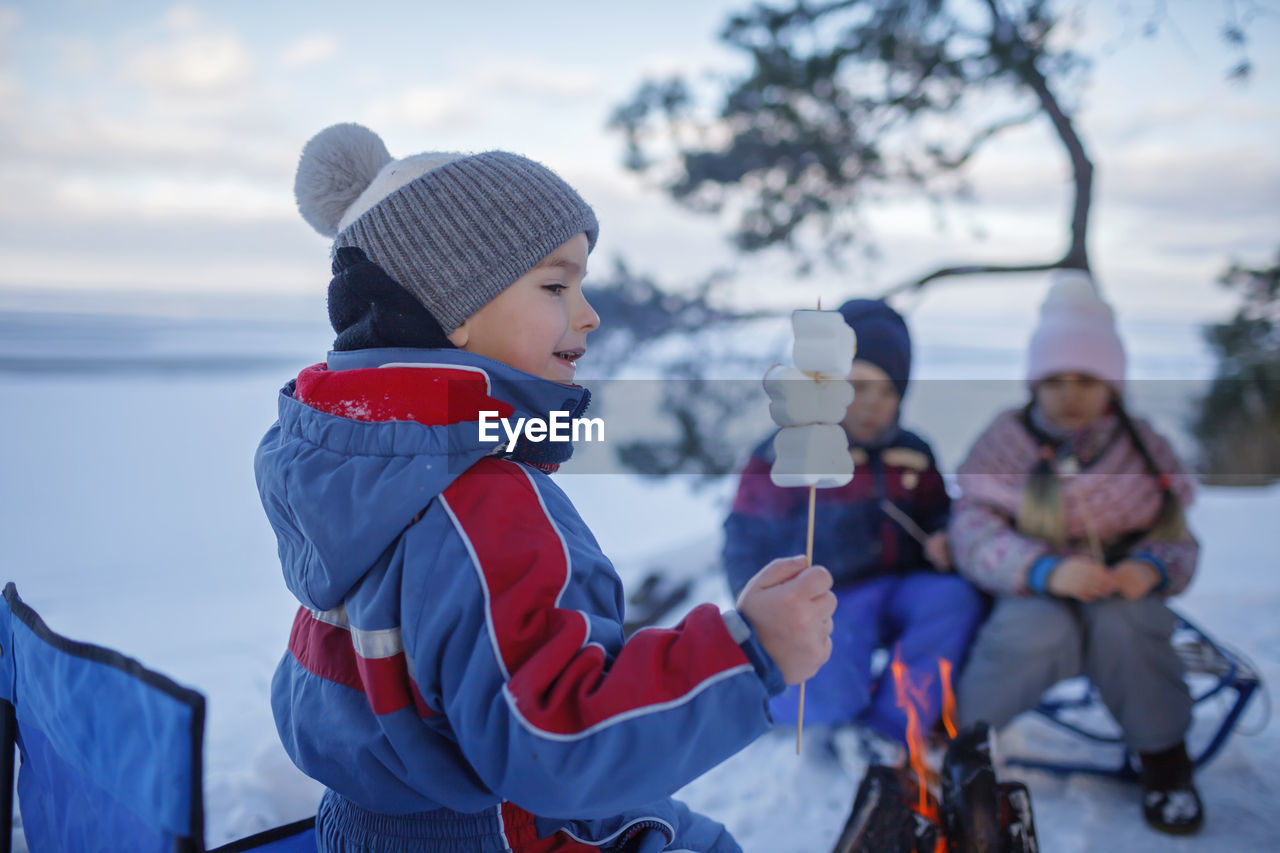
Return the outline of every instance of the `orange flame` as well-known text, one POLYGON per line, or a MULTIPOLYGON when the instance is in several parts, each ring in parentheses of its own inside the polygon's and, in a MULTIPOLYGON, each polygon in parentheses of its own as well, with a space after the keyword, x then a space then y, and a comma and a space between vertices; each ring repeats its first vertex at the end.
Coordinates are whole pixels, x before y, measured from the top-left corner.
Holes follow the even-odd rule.
POLYGON ((956 720, 956 704, 952 684, 952 667, 951 662, 941 657, 938 661, 943 697, 942 719, 949 738, 954 739, 958 730, 956 720))
POLYGON ((922 689, 912 684, 905 665, 900 658, 900 650, 896 648, 891 667, 895 688, 897 706, 903 710, 907 717, 906 736, 910 768, 916 778, 918 795, 916 811, 936 823, 938 816, 929 798, 928 783, 928 769, 925 760, 925 745, 917 708, 920 703, 922 689))
MULTIPOLYGON (((926 677, 921 684, 913 684, 906 666, 900 659, 900 648, 896 648, 891 665, 897 705, 903 710, 907 718, 906 735, 910 769, 916 778, 917 796, 915 811, 940 828, 941 822, 937 801, 930 796, 930 772, 925 759, 925 743, 918 709, 926 706, 930 679, 926 677)), ((949 735, 953 738, 956 733, 954 696, 951 683, 952 663, 940 658, 938 663, 943 695, 943 720, 949 735)), ((947 843, 940 832, 933 853, 947 853, 947 843)))

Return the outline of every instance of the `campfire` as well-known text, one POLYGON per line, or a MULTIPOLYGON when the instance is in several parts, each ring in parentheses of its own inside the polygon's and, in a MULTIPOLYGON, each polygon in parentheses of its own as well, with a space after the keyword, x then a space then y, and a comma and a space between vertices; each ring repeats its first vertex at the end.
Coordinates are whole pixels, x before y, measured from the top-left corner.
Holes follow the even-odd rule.
POLYGON ((908 764, 902 769, 879 764, 869 766, 860 784, 850 816, 835 847, 834 853, 1021 853, 1038 852, 1029 792, 1023 783, 997 780, 992 762, 990 727, 980 722, 958 731, 955 722, 955 705, 949 661, 939 660, 943 702, 943 722, 948 739, 940 771, 931 770, 926 760, 926 746, 917 709, 923 705, 927 684, 913 685, 906 668, 896 654, 891 664, 898 704, 907 716, 908 764))

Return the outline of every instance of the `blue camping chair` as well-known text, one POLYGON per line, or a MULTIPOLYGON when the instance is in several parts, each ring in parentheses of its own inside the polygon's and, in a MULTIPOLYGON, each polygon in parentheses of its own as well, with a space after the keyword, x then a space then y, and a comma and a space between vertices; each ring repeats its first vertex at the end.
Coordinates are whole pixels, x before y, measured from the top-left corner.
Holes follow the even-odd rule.
MULTIPOLYGON (((1197 767, 1205 764, 1216 755, 1238 723, 1260 684, 1261 679, 1256 669, 1238 653, 1216 642, 1183 615, 1174 613, 1179 620, 1171 641, 1183 663, 1194 703, 1192 732, 1188 739, 1188 753, 1197 767)), ((1077 745, 1080 738, 1099 749, 1088 759, 1009 756, 1008 764, 1059 773, 1083 772, 1130 780, 1140 777, 1140 765, 1136 754, 1126 747, 1118 727, 1105 708, 1095 687, 1083 676, 1057 684, 1045 694, 1035 712, 1055 729, 1068 734, 1077 745)), ((1080 749, 1069 749, 1070 754, 1079 755, 1080 749)))
MULTIPOLYGON (((204 853, 203 768, 205 697, 113 650, 68 639, 51 631, 38 614, 21 600, 12 582, 3 591, 4 605, 0 609, 0 822, 0 853, 10 852, 14 794, 13 749, 16 744, 22 757, 17 788, 25 837, 30 853, 109 851, 144 853, 204 853)), ((253 850, 286 853, 315 850, 314 817, 232 842, 209 853, 253 850)))

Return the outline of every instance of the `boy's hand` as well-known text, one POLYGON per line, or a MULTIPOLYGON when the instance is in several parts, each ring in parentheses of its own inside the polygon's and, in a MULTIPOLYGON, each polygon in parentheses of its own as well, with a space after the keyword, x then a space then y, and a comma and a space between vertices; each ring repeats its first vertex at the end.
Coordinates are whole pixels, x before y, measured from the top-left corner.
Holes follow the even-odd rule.
POLYGON ((1047 588, 1050 593, 1062 597, 1067 597, 1087 602, 1109 597, 1117 591, 1116 579, 1106 566, 1090 557, 1082 556, 1072 556, 1061 560, 1048 577, 1047 588))
POLYGON ((1146 561, 1138 560, 1123 560, 1110 570, 1115 582, 1117 594, 1128 600, 1135 600, 1149 595, 1160 582, 1160 576, 1156 568, 1146 561))
POLYGON ((761 644, 778 665, 787 684, 798 684, 812 677, 830 656, 832 645, 830 637, 836 605, 830 572, 820 566, 808 566, 806 556, 774 559, 749 581, 738 599, 737 608, 752 626, 761 644))
POLYGON ((924 547, 925 556, 936 569, 943 572, 951 571, 953 567, 947 535, 945 531, 939 531, 929 536, 925 542, 924 547))

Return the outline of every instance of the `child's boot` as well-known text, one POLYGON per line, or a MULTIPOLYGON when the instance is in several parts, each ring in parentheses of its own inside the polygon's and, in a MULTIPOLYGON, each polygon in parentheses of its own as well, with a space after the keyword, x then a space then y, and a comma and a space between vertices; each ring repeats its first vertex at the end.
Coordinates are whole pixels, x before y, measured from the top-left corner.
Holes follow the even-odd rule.
POLYGON ((1198 832, 1203 823, 1203 806, 1193 780, 1193 766, 1186 752, 1184 741, 1175 746, 1159 752, 1141 753, 1144 816, 1148 824, 1158 830, 1173 834, 1185 835, 1198 832))

